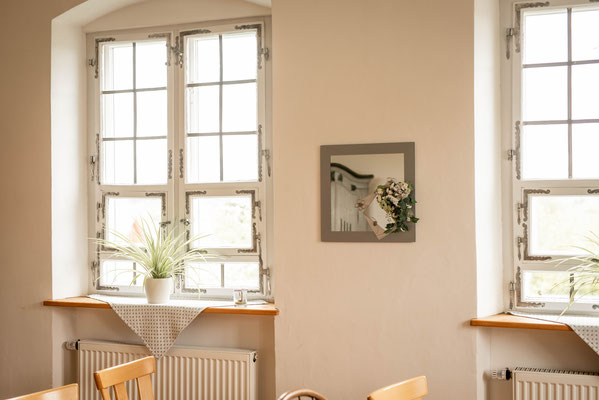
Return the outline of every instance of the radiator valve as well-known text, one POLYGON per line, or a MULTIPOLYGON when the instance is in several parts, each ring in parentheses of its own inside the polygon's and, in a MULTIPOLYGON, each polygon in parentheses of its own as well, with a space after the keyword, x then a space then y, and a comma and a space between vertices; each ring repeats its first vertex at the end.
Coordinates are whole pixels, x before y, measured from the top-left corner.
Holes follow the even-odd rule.
POLYGON ((505 368, 505 369, 492 370, 491 373, 491 378, 495 380, 510 380, 512 375, 512 373, 510 369, 509 368, 505 368))

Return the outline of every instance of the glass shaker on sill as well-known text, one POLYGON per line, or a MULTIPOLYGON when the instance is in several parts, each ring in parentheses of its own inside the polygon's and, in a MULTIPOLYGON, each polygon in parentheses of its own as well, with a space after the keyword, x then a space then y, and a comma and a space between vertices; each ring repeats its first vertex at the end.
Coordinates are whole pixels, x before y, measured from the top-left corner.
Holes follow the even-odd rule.
POLYGON ((247 303, 247 290, 245 289, 235 289, 233 292, 233 300, 235 305, 246 305, 247 303))

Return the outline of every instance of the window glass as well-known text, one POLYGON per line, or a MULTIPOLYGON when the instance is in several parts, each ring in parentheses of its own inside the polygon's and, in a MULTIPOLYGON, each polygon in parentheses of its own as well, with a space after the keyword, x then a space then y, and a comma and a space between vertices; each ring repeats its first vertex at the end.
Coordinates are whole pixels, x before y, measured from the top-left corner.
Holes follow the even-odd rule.
POLYGON ((191 230, 194 237, 200 235, 205 236, 193 245, 203 248, 252 248, 252 205, 250 196, 205 196, 191 198, 191 230))
POLYGON ((257 73, 257 40, 256 31, 250 30, 241 32, 192 36, 186 39, 189 53, 186 62, 185 116, 187 140, 186 164, 188 171, 186 178, 187 183, 254 181, 258 180, 258 96, 257 73), (211 136, 202 137, 205 133, 211 136))
POLYGON ((167 164, 166 158, 168 127, 168 105, 166 85, 167 76, 166 41, 141 41, 139 42, 108 42, 103 45, 101 108, 100 112, 102 147, 102 173, 103 183, 109 185, 166 184, 167 164), (144 138, 143 144, 139 138, 144 138), (113 93, 114 89, 120 92, 113 93))
POLYGON ((530 195, 529 199, 530 215, 530 251, 532 255, 546 255, 563 256, 585 254, 584 248, 589 248, 589 242, 586 238, 591 232, 596 231, 599 226, 599 196, 583 195, 530 195))
POLYGON ((568 55, 568 39, 567 26, 568 22, 566 9, 555 12, 540 14, 526 14, 523 25, 524 30, 523 63, 528 64, 559 62, 567 61, 568 55))
POLYGON ((137 243, 141 242, 140 238, 142 233, 142 219, 149 223, 154 222, 157 227, 161 220, 162 201, 160 197, 108 197, 106 204, 106 240, 117 243, 124 243, 113 233, 116 232, 125 237, 130 241, 137 243))

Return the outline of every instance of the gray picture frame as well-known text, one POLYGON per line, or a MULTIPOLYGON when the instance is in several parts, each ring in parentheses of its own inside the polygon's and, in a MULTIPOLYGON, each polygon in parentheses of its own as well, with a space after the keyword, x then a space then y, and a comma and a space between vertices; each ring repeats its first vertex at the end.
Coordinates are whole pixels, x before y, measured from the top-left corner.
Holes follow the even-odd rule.
POLYGON ((393 142, 391 143, 349 144, 339 145, 321 145, 320 150, 321 207, 321 241, 326 242, 378 242, 382 243, 399 242, 415 242, 416 236, 416 227, 414 223, 409 223, 409 230, 406 232, 392 233, 379 240, 372 231, 343 232, 331 230, 331 189, 330 184, 331 170, 330 165, 332 156, 341 155, 384 154, 400 153, 404 155, 404 181, 408 181, 414 185, 413 195, 416 199, 415 164, 415 142, 393 142))

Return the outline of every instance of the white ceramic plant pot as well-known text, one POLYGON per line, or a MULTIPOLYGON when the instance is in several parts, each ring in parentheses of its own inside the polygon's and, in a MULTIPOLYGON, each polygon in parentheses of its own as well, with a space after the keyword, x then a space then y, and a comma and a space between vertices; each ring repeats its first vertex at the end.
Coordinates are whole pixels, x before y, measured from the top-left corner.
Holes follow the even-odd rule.
POLYGON ((148 278, 145 281, 145 291, 147 299, 148 304, 163 304, 168 302, 170 297, 172 281, 172 278, 164 278, 160 279, 148 278))

